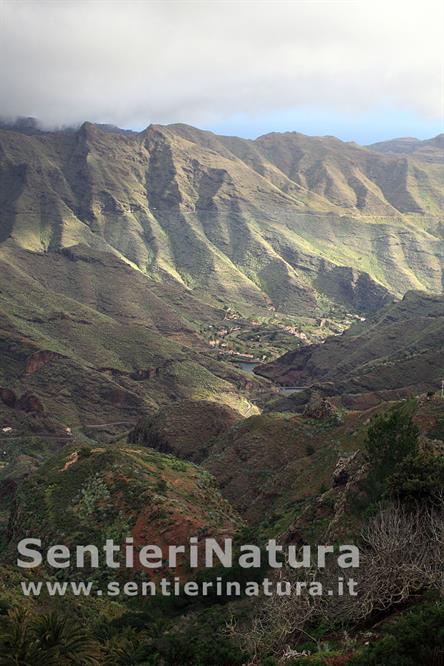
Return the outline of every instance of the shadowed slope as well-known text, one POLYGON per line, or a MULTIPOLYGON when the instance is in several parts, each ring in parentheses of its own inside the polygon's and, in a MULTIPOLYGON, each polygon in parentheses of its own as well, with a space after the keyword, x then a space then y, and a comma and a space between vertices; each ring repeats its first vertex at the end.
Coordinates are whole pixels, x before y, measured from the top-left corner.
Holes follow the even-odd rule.
POLYGON ((392 399, 413 393, 438 389, 444 376, 444 297, 412 292, 406 295, 403 300, 382 310, 364 323, 355 324, 340 336, 330 337, 323 345, 312 345, 286 354, 274 362, 260 367, 257 373, 288 385, 309 386, 315 384, 334 395, 338 395, 345 404, 361 407, 370 405, 382 399, 392 399))

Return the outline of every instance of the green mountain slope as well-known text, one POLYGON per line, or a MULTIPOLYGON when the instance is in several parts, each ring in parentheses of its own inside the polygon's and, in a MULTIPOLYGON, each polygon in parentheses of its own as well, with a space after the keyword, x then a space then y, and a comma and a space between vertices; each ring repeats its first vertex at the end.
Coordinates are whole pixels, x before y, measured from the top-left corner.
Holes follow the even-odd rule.
POLYGON ((215 400, 229 405, 240 413, 249 407, 247 385, 253 387, 255 382, 236 369, 213 359, 198 332, 197 323, 222 320, 225 313, 203 305, 184 289, 174 285, 163 288, 113 255, 77 246, 60 253, 52 252, 45 255, 27 252, 6 244, 0 249, 0 342, 2 357, 0 369, 0 386, 18 396, 29 393, 37 396, 48 415, 70 427, 127 422, 134 423, 141 414, 154 412, 169 401, 184 398, 215 400))
MULTIPOLYGON (((107 539, 114 539, 116 544, 122 544, 126 537, 133 536, 135 548, 148 544, 157 544, 162 550, 163 560, 167 561, 169 545, 186 544, 190 536, 203 535, 221 540, 236 533, 243 523, 240 517, 221 496, 213 478, 205 471, 193 465, 148 449, 126 446, 117 446, 113 448, 67 449, 51 458, 29 479, 24 482, 18 490, 9 528, 9 542, 5 560, 10 552, 15 560, 16 545, 25 535, 38 532, 45 547, 58 542, 74 547, 78 544, 96 544, 100 549, 107 539)), ((190 574, 185 557, 179 563, 174 575, 190 574)), ((117 572, 117 577, 137 576, 142 567, 136 565, 134 570, 117 572)), ((105 579, 109 574, 102 558, 96 577, 105 579)), ((149 571, 150 575, 168 575, 168 568, 163 564, 154 571, 149 571)), ((74 561, 69 573, 80 578, 86 572, 75 568, 74 561)))
POLYGON ((317 385, 318 389, 340 397, 344 404, 360 408, 364 408, 382 399, 394 399, 413 393, 438 390, 444 377, 444 297, 409 291, 401 302, 391 305, 364 322, 354 325, 340 336, 330 337, 323 345, 311 345, 284 355, 272 363, 260 367, 258 372, 262 375, 288 385, 307 386, 317 385))
POLYGON ((296 133, 270 134, 253 141, 216 135, 183 125, 151 126, 141 133, 117 133, 86 123, 77 131, 29 134, 6 130, 0 131, 0 241, 12 240, 22 248, 35 252, 58 250, 81 243, 93 249, 110 251, 141 272, 162 283, 179 284, 210 305, 229 303, 251 310, 271 308, 294 314, 323 312, 326 303, 367 310, 378 308, 392 294, 401 295, 410 288, 441 292, 444 244, 439 214, 443 201, 442 182, 444 167, 439 161, 423 160, 421 150, 409 155, 382 154, 329 137, 306 137, 296 133))

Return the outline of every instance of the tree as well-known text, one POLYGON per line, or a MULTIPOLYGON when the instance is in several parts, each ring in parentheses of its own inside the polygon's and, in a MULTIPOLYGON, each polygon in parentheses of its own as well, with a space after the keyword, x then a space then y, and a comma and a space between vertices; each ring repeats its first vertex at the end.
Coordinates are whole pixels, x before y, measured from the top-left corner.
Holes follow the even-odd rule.
POLYGON ((441 496, 444 490, 444 456, 435 456, 428 453, 419 453, 415 455, 409 455, 401 462, 397 466, 394 472, 389 478, 387 482, 389 493, 400 501, 409 503, 420 502, 424 504, 437 505, 441 500, 441 496))
POLYGON ((29 612, 24 609, 12 609, 2 621, 0 629, 0 663, 6 666, 40 666, 41 662, 38 661, 38 650, 32 635, 31 622, 31 616, 29 612))
MULTIPOLYGON (((366 621, 377 613, 385 612, 424 590, 439 592, 442 584, 442 563, 444 555, 444 508, 442 504, 432 507, 407 507, 397 501, 381 509, 369 520, 361 535, 360 544, 359 570, 343 569, 333 559, 326 567, 294 570, 286 566, 274 574, 276 580, 286 580, 291 584, 292 592, 289 596, 274 595, 256 600, 252 621, 243 624, 231 623, 229 627, 232 637, 253 656, 251 663, 262 663, 263 656, 273 656, 278 660, 282 658, 288 648, 299 648, 310 639, 316 650, 320 648, 318 629, 332 630, 341 626, 352 626, 366 621), (297 592, 301 582, 316 581, 322 583, 322 590, 334 590, 338 583, 338 575, 344 579, 344 591, 352 578, 357 585, 357 597, 348 594, 311 596, 297 592)), ((392 661, 371 662, 380 665, 392 661)))
POLYGON ((0 663, 5 666, 95 666, 100 664, 100 647, 88 636, 87 632, 66 618, 59 615, 55 612, 34 616, 27 610, 21 609, 12 609, 2 623, 0 629, 0 663))
POLYGON ((49 657, 53 659, 55 664, 69 664, 85 666, 93 666, 100 663, 98 660, 99 652, 97 644, 92 641, 84 629, 54 612, 37 616, 32 625, 32 631, 40 649, 49 657))
POLYGON ((443 649, 444 641, 444 604, 441 600, 411 610, 404 616, 400 616, 393 623, 386 625, 383 638, 363 649, 362 653, 349 661, 350 666, 378 666, 382 664, 389 664, 393 666, 415 666, 419 664, 441 664, 444 653, 443 649))
POLYGON ((418 443, 419 429, 413 422, 411 417, 398 409, 390 413, 378 417, 368 429, 366 447, 370 462, 373 468, 383 472, 385 476, 393 471, 396 465, 410 454, 415 454, 418 449, 418 443))

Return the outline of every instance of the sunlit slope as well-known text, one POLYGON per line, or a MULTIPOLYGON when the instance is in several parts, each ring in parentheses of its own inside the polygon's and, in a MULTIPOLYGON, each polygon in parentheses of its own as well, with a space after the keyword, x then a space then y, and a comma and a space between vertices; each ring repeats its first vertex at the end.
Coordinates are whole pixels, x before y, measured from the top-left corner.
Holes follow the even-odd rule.
POLYGON ((168 302, 172 287, 164 300, 157 294, 159 286, 112 255, 81 248, 73 248, 66 252, 41 255, 4 247, 0 252, 0 343, 1 351, 0 386, 14 391, 19 395, 30 392, 38 396, 48 414, 71 426, 127 421, 134 423, 141 414, 150 413, 171 400, 186 398, 219 401, 243 413, 248 407, 245 376, 235 368, 216 361, 209 355, 196 329, 195 321, 213 321, 223 315, 194 301, 186 292, 180 300, 182 307, 177 310, 168 302))
POLYGON ((28 135, 5 130, 0 132, 0 242, 11 238, 22 247, 35 252, 59 249, 81 243, 98 250, 109 249, 133 267, 161 282, 182 285, 209 304, 216 305, 228 302, 251 308, 273 307, 289 313, 314 312, 328 302, 366 309, 379 308, 386 295, 381 285, 397 296, 412 288, 439 292, 442 288, 444 244, 441 222, 443 169, 439 146, 433 149, 434 160, 423 158, 421 152, 410 155, 383 154, 329 137, 311 138, 295 133, 265 135, 254 141, 213 135, 184 125, 152 126, 140 133, 126 134, 107 132, 87 122, 79 130, 28 135), (377 299, 356 298, 354 286, 359 281, 367 283, 377 299))

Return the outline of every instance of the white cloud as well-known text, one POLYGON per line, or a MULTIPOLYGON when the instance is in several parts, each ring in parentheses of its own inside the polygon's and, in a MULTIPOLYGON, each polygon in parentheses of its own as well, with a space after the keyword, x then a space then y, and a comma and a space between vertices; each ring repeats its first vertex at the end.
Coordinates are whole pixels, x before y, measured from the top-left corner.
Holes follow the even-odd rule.
POLYGON ((187 122, 195 124, 218 122, 231 115, 273 112, 298 106, 322 108, 351 113, 366 112, 377 106, 390 105, 434 120, 442 115, 442 74, 441 29, 444 17, 440 2, 433 0, 418 2, 325 1, 263 2, 184 1, 180 2, 86 0, 80 1, 4 0, 0 6, 0 72, 1 116, 33 115, 47 124, 77 123, 85 119, 141 127, 151 122, 187 122))

